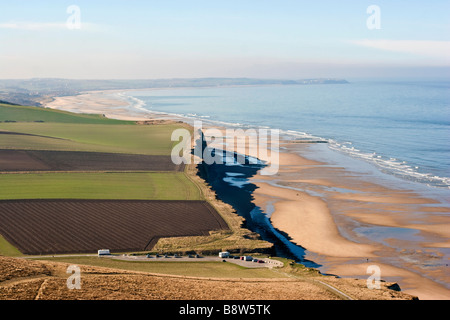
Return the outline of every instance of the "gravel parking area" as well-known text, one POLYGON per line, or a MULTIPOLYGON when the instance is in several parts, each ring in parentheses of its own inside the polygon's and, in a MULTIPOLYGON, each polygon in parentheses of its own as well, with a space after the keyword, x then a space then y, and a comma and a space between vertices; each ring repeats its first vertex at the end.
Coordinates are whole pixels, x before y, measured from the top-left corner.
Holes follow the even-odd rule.
POLYGON ((245 261, 238 258, 222 258, 214 256, 205 256, 195 257, 195 255, 190 256, 175 256, 171 255, 166 257, 163 254, 158 257, 155 255, 148 255, 150 256, 142 255, 123 255, 119 256, 111 255, 106 257, 118 260, 133 261, 137 261, 156 262, 154 261, 163 262, 203 262, 212 261, 219 262, 224 261, 227 263, 233 263, 244 267, 253 268, 263 268, 282 267, 283 263, 279 261, 267 258, 257 259, 265 262, 262 263, 251 261, 245 261))

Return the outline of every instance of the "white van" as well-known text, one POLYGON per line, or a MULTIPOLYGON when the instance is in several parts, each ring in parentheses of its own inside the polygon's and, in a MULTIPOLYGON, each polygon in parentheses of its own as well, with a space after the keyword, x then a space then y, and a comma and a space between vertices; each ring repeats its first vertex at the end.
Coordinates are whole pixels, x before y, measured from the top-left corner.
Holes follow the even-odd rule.
POLYGON ((98 256, 109 255, 111 254, 109 249, 102 249, 98 250, 98 256))
POLYGON ((230 254, 230 253, 226 251, 224 252, 220 252, 219 255, 220 258, 228 258, 230 254))

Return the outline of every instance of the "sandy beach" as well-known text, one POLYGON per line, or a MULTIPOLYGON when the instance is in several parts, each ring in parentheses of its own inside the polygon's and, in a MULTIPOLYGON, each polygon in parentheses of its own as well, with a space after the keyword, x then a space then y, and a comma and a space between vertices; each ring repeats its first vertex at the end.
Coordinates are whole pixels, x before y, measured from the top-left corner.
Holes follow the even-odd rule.
POLYGON ((130 109, 129 107, 132 102, 125 96, 121 94, 124 91, 112 90, 106 91, 97 91, 84 93, 74 96, 55 97, 53 101, 46 104, 47 108, 57 109, 77 113, 102 114, 106 117, 114 119, 136 121, 143 121, 153 119, 168 118, 167 116, 154 114, 151 115, 136 108, 130 109))
MULTIPOLYGON (((250 180, 258 187, 253 195, 255 203, 269 216, 274 227, 289 236, 291 241, 306 249, 306 258, 320 265, 320 272, 355 278, 368 278, 367 267, 371 265, 379 266, 382 279, 398 282, 404 292, 415 295, 421 299, 450 299, 450 270, 448 266, 450 255, 450 207, 434 199, 423 197, 408 189, 402 190, 383 183, 375 177, 352 172, 341 166, 326 162, 308 159, 308 155, 314 152, 314 144, 281 142, 278 157, 279 172, 274 175, 257 175, 250 180)), ((111 118, 128 120, 171 119, 175 117, 148 113, 129 108, 130 101, 117 91, 83 93, 72 97, 58 97, 46 107, 75 112, 103 114, 111 118)), ((258 156, 256 150, 248 150, 249 155, 258 156)))
POLYGON ((276 176, 255 176, 252 180, 258 187, 254 193, 255 204, 271 215, 271 220, 274 227, 288 234, 293 242, 305 248, 307 253, 306 258, 322 265, 319 269, 324 273, 334 274, 345 277, 368 278, 367 267, 371 265, 379 265, 382 279, 398 282, 403 291, 417 296, 421 299, 450 299, 448 258, 445 254, 450 244, 450 217, 441 213, 450 211, 448 207, 444 207, 432 199, 421 198, 413 192, 406 190, 394 190, 370 181, 370 177, 356 176, 340 168, 324 163, 307 160, 298 154, 311 146, 305 145, 285 145, 291 153, 280 153, 280 170, 276 176), (398 230, 412 230, 403 238, 390 238, 378 232, 378 228, 401 228, 398 230), (365 237, 363 230, 368 231, 369 237, 365 237))

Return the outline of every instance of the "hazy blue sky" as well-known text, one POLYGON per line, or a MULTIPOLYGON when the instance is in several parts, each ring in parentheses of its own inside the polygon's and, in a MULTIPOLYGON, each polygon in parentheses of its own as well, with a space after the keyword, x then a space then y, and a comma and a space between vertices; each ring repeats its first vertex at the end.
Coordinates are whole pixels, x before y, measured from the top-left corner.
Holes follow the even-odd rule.
POLYGON ((0 0, 0 78, 60 77, 69 78, 159 78, 182 77, 253 77, 272 78, 406 76, 450 76, 450 1, 380 1, 372 0, 308 1, 266 0, 152 1, 126 0, 90 1, 40 1, 0 0), (78 21, 74 11, 67 11, 70 5, 78 6, 80 14, 78 21), (370 5, 379 6, 379 20, 374 11, 366 12, 370 5), (81 29, 71 29, 79 20, 81 29), (379 30, 374 22, 379 22, 379 30))

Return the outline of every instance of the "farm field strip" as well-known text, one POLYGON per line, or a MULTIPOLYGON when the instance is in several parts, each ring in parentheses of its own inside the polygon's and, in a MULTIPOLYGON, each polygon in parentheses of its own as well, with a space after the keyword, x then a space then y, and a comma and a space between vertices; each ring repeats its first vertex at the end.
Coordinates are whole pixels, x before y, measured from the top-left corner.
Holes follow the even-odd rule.
POLYGON ((187 178, 183 172, 138 172, 72 173, 58 173, 48 172, 46 173, 32 173, 16 174, 10 173, 0 174, 0 200, 15 199, 118 199, 166 200, 201 200, 201 194, 197 187, 187 178))
POLYGON ((227 229, 225 221, 204 201, 151 201, 129 200, 62 200, 6 200, 0 201, 0 232, 6 240, 14 245, 24 254, 91 253, 101 248, 105 247, 117 252, 150 250, 147 246, 153 238, 183 236, 208 235, 209 231, 227 229))
POLYGON ((132 124, 133 122, 129 121, 125 121, 106 118, 101 115, 93 114, 83 114, 53 109, 37 107, 4 104, 0 103, 0 120, 11 122, 11 121, 18 122, 48 122, 88 124, 119 125, 122 124, 132 124))
POLYGON ((91 151, 98 152, 102 151, 107 152, 117 152, 114 148, 103 147, 101 146, 78 142, 66 139, 57 138, 34 135, 8 134, 10 135, 0 134, 0 145, 2 149, 41 150, 49 150, 72 151, 80 151, 89 152, 91 151))
POLYGON ((158 155, 148 155, 126 154, 111 153, 89 152, 65 151, 35 150, 20 150, 0 149, 0 172, 21 171, 29 172, 32 171, 183 171, 185 165, 175 165, 172 161, 170 156, 158 155))
POLYGON ((43 254, 95 252, 102 247, 123 251, 138 251, 151 248, 161 237, 194 236, 208 235, 211 230, 227 229, 228 225, 210 204, 204 200, 201 189, 186 175, 184 165, 173 165, 170 155, 174 145, 178 143, 171 140, 172 131, 186 125, 174 122, 148 125, 108 119, 99 115, 85 115, 40 108, 0 105, 0 233, 4 242, 8 242, 24 254, 36 253, 43 254))
MULTIPOLYGON (((174 130, 180 128, 180 125, 174 124, 169 124, 149 126, 141 125, 111 125, 62 123, 0 123, 0 131, 5 131, 30 134, 32 136, 16 135, 15 139, 25 141, 40 141, 44 150, 52 150, 54 145, 58 145, 58 150, 64 147, 64 143, 73 145, 73 151, 88 151, 156 155, 170 155, 173 147, 177 142, 171 141, 171 135, 174 130)), ((1 147, 10 149, 15 147, 7 141, 10 137, 3 137, 6 147, 1 147)), ((1 136, 15 136, 2 134, 1 136)))

